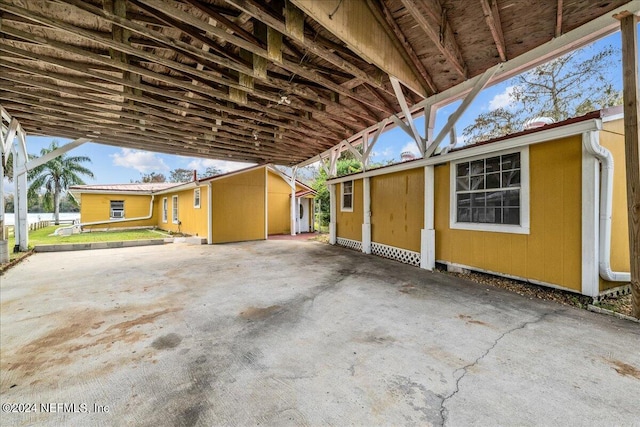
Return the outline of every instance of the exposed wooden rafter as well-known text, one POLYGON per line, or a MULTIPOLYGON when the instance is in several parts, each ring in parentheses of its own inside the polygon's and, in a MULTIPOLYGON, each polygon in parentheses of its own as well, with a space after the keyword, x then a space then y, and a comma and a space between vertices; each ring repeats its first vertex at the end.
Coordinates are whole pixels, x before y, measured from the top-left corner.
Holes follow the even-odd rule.
POLYGON ((555 31, 555 37, 559 37, 562 33, 563 17, 563 0, 557 0, 556 22, 555 31))
POLYGON ((442 8, 439 0, 401 0, 403 5, 409 12, 424 32, 431 40, 440 52, 449 62, 456 72, 461 76, 467 78, 467 67, 446 15, 446 10, 442 8))
MULTIPOLYGON (((501 60, 504 61, 508 60, 505 42, 497 2, 497 0, 480 0, 485 18, 487 24, 490 30, 501 60)), ((562 0, 558 0, 560 8, 561 6, 562 0)))

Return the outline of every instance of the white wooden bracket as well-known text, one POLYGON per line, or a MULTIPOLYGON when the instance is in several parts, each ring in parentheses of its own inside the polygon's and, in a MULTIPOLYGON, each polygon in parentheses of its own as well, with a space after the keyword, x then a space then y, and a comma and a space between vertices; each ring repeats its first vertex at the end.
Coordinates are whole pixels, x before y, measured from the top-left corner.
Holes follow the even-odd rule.
POLYGON ((403 92, 402 90, 400 81, 396 78, 392 76, 389 76, 393 87, 394 92, 401 108, 401 110, 404 115, 407 124, 401 121, 396 115, 392 116, 392 120, 407 133, 413 138, 421 154, 425 152, 425 138, 421 137, 417 130, 410 110, 403 92))
POLYGON ((457 121, 466 110, 480 92, 487 84, 496 72, 502 68, 504 64, 499 64, 485 71, 479 80, 477 80, 473 88, 469 93, 455 112, 449 116, 449 119, 438 135, 425 151, 425 158, 430 157, 445 137, 450 133, 452 128, 456 125, 457 121))

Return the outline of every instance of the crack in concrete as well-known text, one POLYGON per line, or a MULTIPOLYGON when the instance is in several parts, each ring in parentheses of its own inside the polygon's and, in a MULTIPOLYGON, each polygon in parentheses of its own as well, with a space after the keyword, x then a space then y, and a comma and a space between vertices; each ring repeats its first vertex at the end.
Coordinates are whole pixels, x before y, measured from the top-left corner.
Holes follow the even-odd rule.
POLYGON ((555 310, 553 311, 544 313, 533 320, 525 322, 513 328, 506 331, 496 338, 491 346, 481 355, 472 362, 454 371, 454 377, 460 370, 463 373, 456 379, 455 388, 451 393, 441 398, 440 411, 440 416, 442 423, 442 427, 446 426, 448 415, 448 411, 445 405, 446 405, 447 401, 454 397, 460 390, 460 382, 465 377, 468 372, 468 369, 476 365, 490 353, 504 337, 516 331, 521 330, 530 325, 538 323, 545 319, 548 315, 555 314, 560 310, 555 310))

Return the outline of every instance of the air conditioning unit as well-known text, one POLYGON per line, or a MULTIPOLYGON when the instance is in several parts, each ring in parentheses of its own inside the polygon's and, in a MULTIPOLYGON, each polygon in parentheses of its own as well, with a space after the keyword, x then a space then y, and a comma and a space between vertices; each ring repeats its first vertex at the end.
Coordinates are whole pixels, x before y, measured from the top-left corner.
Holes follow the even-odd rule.
POLYGON ((124 218, 124 211, 120 210, 112 210, 111 213, 111 218, 114 219, 120 219, 124 218))

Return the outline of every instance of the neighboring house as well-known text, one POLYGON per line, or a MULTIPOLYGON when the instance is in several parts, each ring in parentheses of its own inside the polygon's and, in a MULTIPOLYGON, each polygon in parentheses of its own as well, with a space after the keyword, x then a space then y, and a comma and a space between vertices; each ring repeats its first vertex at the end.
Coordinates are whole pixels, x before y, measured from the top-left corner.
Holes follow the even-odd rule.
POLYGON ((490 273, 595 296, 627 284, 630 276, 625 179, 624 130, 620 108, 591 113, 580 117, 446 152, 428 159, 420 159, 330 180, 332 200, 331 242, 430 269, 438 262, 452 269, 466 269, 490 273))
POLYGON ((152 226, 168 231, 203 237, 210 243, 219 243, 266 239, 269 234, 291 234, 292 214, 294 214, 294 233, 313 231, 314 190, 295 180, 295 212, 291 208, 292 189, 290 178, 271 166, 255 166, 241 170, 185 183, 160 183, 72 186, 69 191, 80 204, 81 225, 84 230, 110 228, 152 226))

